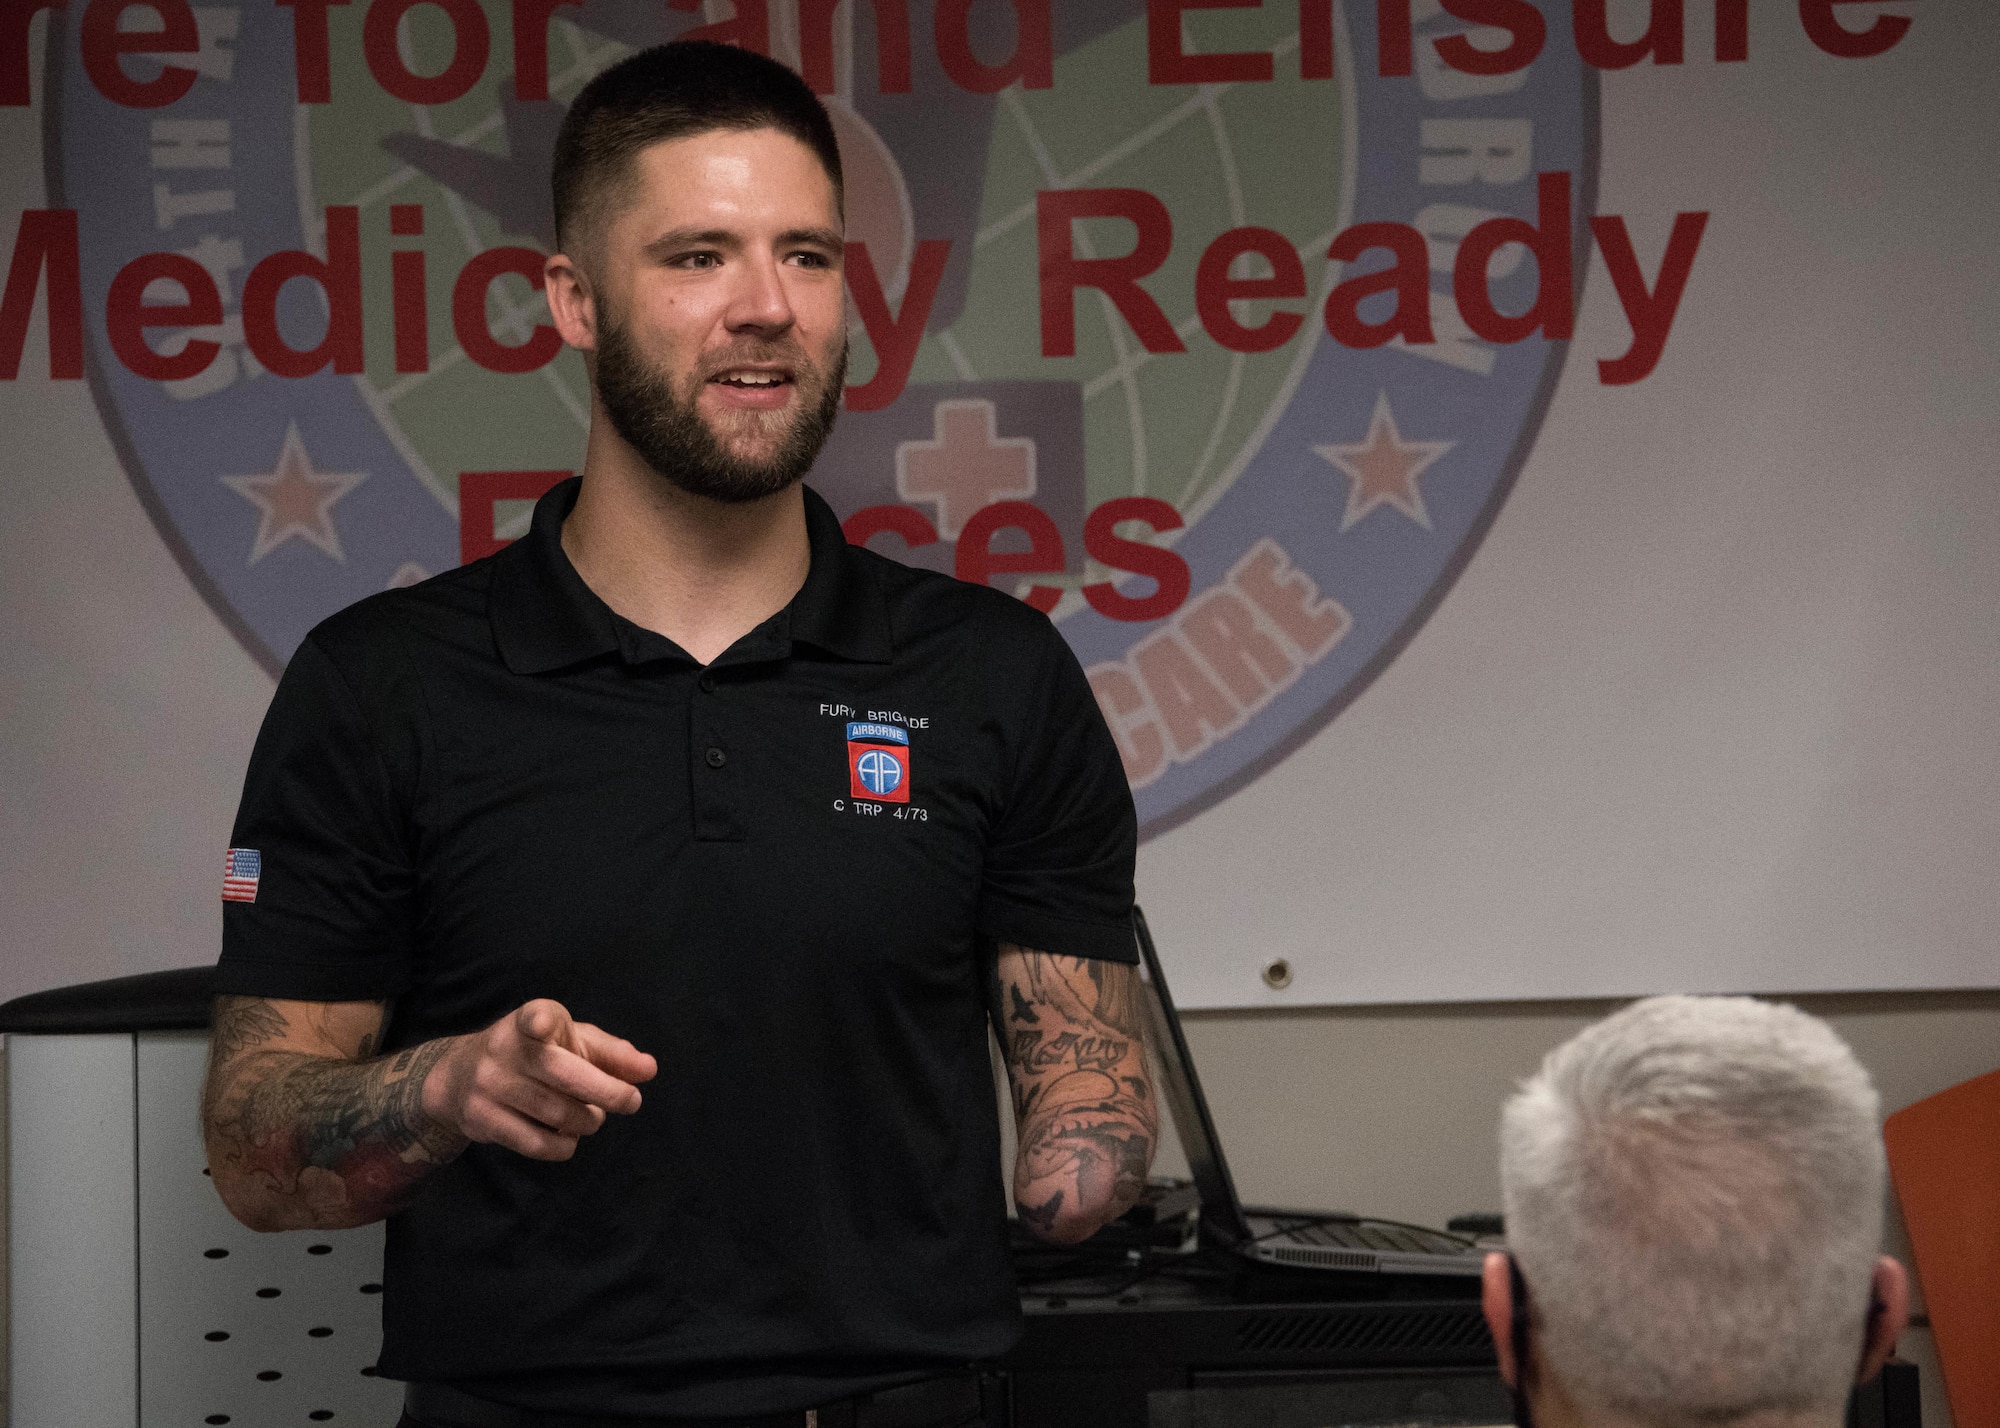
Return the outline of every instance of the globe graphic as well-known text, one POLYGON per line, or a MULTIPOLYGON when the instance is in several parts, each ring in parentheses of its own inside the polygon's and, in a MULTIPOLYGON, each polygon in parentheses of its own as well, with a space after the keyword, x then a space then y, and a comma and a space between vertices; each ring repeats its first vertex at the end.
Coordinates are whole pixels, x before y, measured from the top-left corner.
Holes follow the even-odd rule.
MULTIPOLYGON (((976 232, 938 234, 916 214, 917 235, 972 245, 972 268, 963 309, 924 336, 910 384, 1030 379, 1073 381, 1082 387, 1087 504, 1136 493, 1171 501, 1192 525, 1253 455, 1322 335, 1316 308, 1326 289, 1325 249, 1350 203, 1352 125, 1344 115, 1345 80, 1300 80, 1295 7, 1268 6, 1256 11, 1186 13, 1183 50, 1273 52, 1272 82, 1151 86, 1143 16, 1058 56, 1052 88, 1000 93, 985 143, 983 199, 976 232), (1142 281, 1187 346, 1180 354, 1148 355, 1103 293, 1078 291, 1075 356, 1049 359, 1040 353, 1035 193, 1065 187, 1139 188, 1159 197, 1173 217, 1173 250, 1164 265, 1142 281), (1304 301, 1234 303, 1236 320, 1254 327, 1277 306, 1307 316, 1298 335, 1271 353, 1233 354, 1203 333, 1196 316, 1194 277, 1203 249, 1222 232, 1248 224, 1276 230, 1301 253, 1310 289, 1304 301)), ((582 360, 569 350, 531 375, 497 375, 469 360, 453 335, 452 282, 469 257, 496 246, 550 247, 542 185, 557 106, 511 104, 509 4, 484 0, 493 57, 479 83, 457 102, 419 107, 393 98, 371 79, 362 56, 360 5, 329 9, 337 105, 298 112, 300 208, 315 233, 323 205, 359 205, 366 285, 387 292, 392 251, 422 248, 428 268, 428 372, 398 373, 389 303, 370 304, 362 394, 417 476, 453 511, 460 471, 577 469, 590 410, 582 360), (390 237, 385 208, 422 204, 427 228, 421 237, 390 237), (466 152, 446 166, 409 161, 412 142, 466 152)), ((630 46, 560 17, 548 27, 550 96, 561 105, 630 46)), ((505 275, 488 291, 487 322, 498 341, 521 343, 548 314, 526 278, 505 275)), ((454 33, 436 6, 417 6, 403 20, 399 49, 412 72, 436 75, 452 60, 454 33)), ((1076 256, 1119 256, 1132 248, 1133 228, 1120 219, 1075 224, 1076 256)), ((864 381, 876 364, 857 322, 850 380, 864 381)), ((521 533, 526 502, 502 507, 499 534, 521 533)), ((1230 269, 1234 277, 1268 276, 1268 260, 1247 254, 1230 269)), ((892 303, 902 296, 893 272, 887 282, 892 303)), ((855 119, 842 115, 844 152, 855 119)))
MULTIPOLYGON (((545 213, 546 157, 505 184, 502 190, 519 200, 514 212, 501 213, 404 161, 391 147, 401 135, 438 140, 486 154, 497 165, 515 159, 501 82, 510 80, 510 4, 484 0, 494 55, 479 83, 461 99, 444 105, 416 106, 396 100, 375 83, 364 62, 358 7, 331 8, 334 105, 299 111, 308 132, 299 146, 301 208, 313 233, 322 205, 355 204, 362 209, 364 283, 372 292, 388 292, 392 250, 421 248, 427 259, 429 372, 397 373, 390 304, 374 302, 367 310, 366 367, 355 382, 412 469, 448 510, 457 510, 457 474, 463 471, 579 469, 590 408, 582 358, 570 349, 531 375, 496 375, 468 359, 453 333, 452 281, 472 255, 498 246, 552 247, 552 236, 519 219, 522 212, 545 213), (421 239, 391 237, 384 210, 393 205, 423 205, 426 229, 421 239)), ((559 20, 549 27, 550 95, 566 104, 596 73, 631 50, 559 20)), ((546 303, 525 278, 509 275, 494 282, 487 295, 487 320, 496 340, 517 344, 548 319, 546 303)), ((404 18, 399 38, 404 61, 416 73, 437 74, 450 62, 455 36, 437 7, 418 6, 404 18)), ((503 512, 502 533, 518 535, 525 526, 526 510, 503 512)))
MULTIPOLYGON (((1201 332, 1195 309, 1195 271, 1206 245, 1229 229, 1250 225, 1274 229, 1301 251, 1315 293, 1343 206, 1343 125, 1337 84, 1299 80, 1294 6, 1268 6, 1256 13, 1228 15, 1222 32, 1230 49, 1276 51, 1274 81, 1221 86, 1152 86, 1147 82, 1146 23, 1139 19, 1058 59, 1051 89, 1003 93, 990 147, 971 286, 964 315, 922 345, 912 382, 981 378, 1065 378, 1083 383, 1088 504, 1123 495, 1151 495, 1172 502, 1192 524, 1252 450, 1268 415, 1322 330, 1311 310, 1299 336, 1271 353, 1233 354, 1201 332), (1158 196, 1173 217, 1174 243, 1169 259, 1142 283, 1174 325, 1187 351, 1150 357, 1105 296, 1090 290, 1077 295, 1075 357, 1044 358, 1040 342, 1035 193, 1055 187, 1138 188, 1158 196)), ((1118 219, 1075 224, 1074 250, 1079 257, 1120 255, 1132 250, 1133 226, 1118 219)), ((1237 320, 1255 326, 1277 305, 1298 312, 1304 303, 1236 304, 1237 320)), ((1239 258, 1232 277, 1268 276, 1266 260, 1239 258)))

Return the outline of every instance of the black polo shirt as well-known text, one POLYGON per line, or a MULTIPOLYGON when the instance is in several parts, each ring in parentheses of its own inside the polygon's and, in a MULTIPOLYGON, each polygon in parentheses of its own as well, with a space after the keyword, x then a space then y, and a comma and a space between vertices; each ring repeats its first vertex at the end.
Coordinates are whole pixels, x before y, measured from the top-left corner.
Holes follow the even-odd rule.
POLYGON ((262 853, 255 902, 225 902, 222 992, 326 1001, 394 998, 389 1047, 481 1028, 531 998, 549 997, 658 1057, 638 1114, 614 1118, 560 1165, 478 1145, 433 1176, 388 1229, 382 1370, 531 1406, 628 1414, 747 1414, 807 1406, 923 1367, 1004 1353, 1019 1330, 1006 1244, 983 992, 992 941, 1129 962, 1135 819, 1117 754, 1074 656, 1046 618, 1014 599, 848 547, 829 507, 806 491, 811 571, 793 602, 704 668, 672 643, 616 616, 578 577, 558 539, 578 486, 569 481, 539 502, 530 535, 492 558, 352 606, 319 626, 292 657, 258 738, 231 843, 262 853))

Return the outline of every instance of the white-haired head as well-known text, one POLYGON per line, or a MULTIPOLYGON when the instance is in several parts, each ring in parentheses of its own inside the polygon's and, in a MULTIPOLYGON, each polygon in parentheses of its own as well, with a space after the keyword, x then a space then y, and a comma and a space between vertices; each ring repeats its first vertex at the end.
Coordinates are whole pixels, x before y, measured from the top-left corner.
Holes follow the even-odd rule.
POLYGON ((1737 997, 1662 996, 1644 1000, 1594 1025, 1550 1054, 1503 1110, 1501 1168, 1507 1241, 1529 1286, 1544 1356, 1576 1400, 1645 1424, 1729 1423, 1754 1416, 1817 1413, 1839 1406, 1854 1381, 1884 1219, 1885 1165, 1875 1089, 1849 1049, 1826 1024, 1792 1007, 1737 997))

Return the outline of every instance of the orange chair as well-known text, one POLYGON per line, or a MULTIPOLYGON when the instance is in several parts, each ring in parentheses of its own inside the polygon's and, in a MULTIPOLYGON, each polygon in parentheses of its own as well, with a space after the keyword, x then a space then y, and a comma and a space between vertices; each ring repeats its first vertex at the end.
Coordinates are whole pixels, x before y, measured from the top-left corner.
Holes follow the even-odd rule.
POLYGON ((1891 1172, 1912 1243, 1955 1428, 2000 1428, 2000 1070, 1932 1095, 1888 1117, 1884 1130, 1891 1172))

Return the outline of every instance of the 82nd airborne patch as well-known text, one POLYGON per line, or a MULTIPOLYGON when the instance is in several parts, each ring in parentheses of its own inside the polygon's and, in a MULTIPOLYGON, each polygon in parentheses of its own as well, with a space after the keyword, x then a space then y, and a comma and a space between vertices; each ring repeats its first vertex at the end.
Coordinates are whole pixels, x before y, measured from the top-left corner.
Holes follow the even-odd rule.
POLYGON ((908 732, 894 725, 865 722, 848 722, 847 731, 851 797, 860 800, 907 804, 910 798, 910 757, 908 732))

